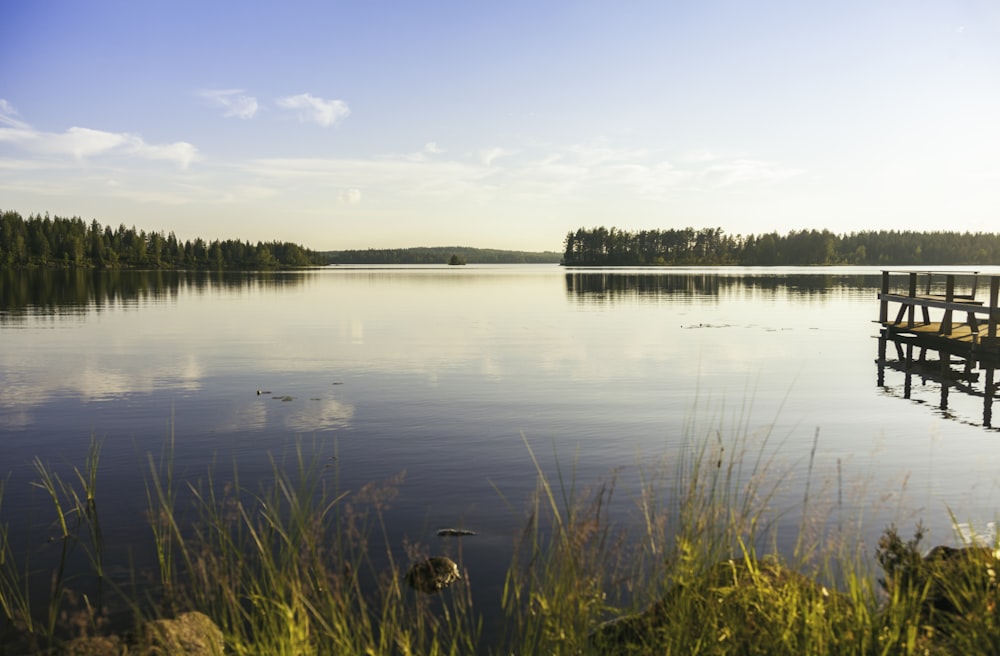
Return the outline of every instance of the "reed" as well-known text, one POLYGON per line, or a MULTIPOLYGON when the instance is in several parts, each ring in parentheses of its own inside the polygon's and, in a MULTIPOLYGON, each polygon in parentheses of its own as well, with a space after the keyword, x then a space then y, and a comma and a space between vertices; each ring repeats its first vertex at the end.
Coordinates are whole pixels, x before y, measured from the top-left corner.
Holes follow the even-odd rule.
MULTIPOLYGON (((97 479, 102 443, 92 435, 84 468, 72 467, 73 478, 66 480, 53 471, 38 457, 32 463, 38 479, 31 484, 42 490, 52 504, 54 533, 48 543, 57 545, 58 551, 50 571, 36 572, 33 568, 33 553, 20 558, 14 550, 12 533, 8 524, 0 523, 0 609, 8 623, 19 631, 31 637, 29 643, 33 648, 54 643, 59 622, 65 620, 68 600, 81 603, 89 610, 73 614, 73 621, 81 626, 82 631, 97 631, 98 614, 92 610, 103 605, 105 589, 104 543, 98 513, 97 479), (89 572, 96 581, 93 600, 86 594, 80 600, 69 587, 72 580, 70 564, 77 550, 82 550, 89 572), (33 595, 47 579, 42 604, 34 601, 33 595)), ((0 485, 0 510, 2 505, 6 483, 0 485)))
POLYGON ((189 484, 188 490, 198 517, 189 531, 181 533, 170 494, 153 494, 152 517, 167 517, 171 553, 165 553, 160 562, 183 565, 163 575, 168 584, 170 608, 193 607, 211 616, 225 632, 228 648, 235 654, 461 654, 473 652, 477 633, 471 618, 469 596, 457 589, 436 604, 402 587, 403 573, 393 554, 384 517, 402 481, 401 477, 365 486, 356 492, 339 491, 326 475, 325 462, 305 450, 299 442, 290 462, 271 461, 271 477, 252 488, 243 485, 235 467, 230 480, 221 482, 212 474, 202 482, 189 484))

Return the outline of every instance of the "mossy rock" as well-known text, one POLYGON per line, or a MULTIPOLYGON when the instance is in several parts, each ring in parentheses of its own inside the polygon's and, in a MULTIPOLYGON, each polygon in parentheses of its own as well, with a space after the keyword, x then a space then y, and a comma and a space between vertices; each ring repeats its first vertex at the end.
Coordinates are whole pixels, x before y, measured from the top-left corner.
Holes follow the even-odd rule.
POLYGON ((669 644, 713 644, 718 653, 757 653, 753 645, 764 646, 765 650, 776 647, 807 624, 814 627, 818 620, 830 617, 844 617, 848 605, 842 595, 787 567, 774 557, 757 561, 735 560, 719 563, 692 577, 689 583, 672 585, 663 596, 641 613, 621 617, 602 624, 590 635, 589 643, 596 654, 662 653, 669 644))
POLYGON ((164 619, 148 622, 143 633, 143 648, 139 653, 158 656, 172 656, 176 655, 195 656, 221 656, 224 652, 224 641, 222 631, 209 617, 199 612, 181 613, 176 619, 164 619))
POLYGON ((146 622, 138 633, 129 632, 119 635, 80 636, 45 649, 28 633, 11 633, 0 636, 0 655, 44 654, 50 656, 222 656, 224 652, 224 639, 221 629, 207 616, 199 612, 185 612, 172 619, 159 619, 146 622))
POLYGON ((92 636, 76 638, 65 644, 58 652, 61 656, 125 656, 131 653, 126 645, 118 636, 92 636))
POLYGON ((888 529, 880 541, 877 557, 885 572, 885 577, 881 581, 887 593, 887 602, 880 612, 886 626, 920 626, 916 639, 918 649, 928 654, 1000 653, 1000 561, 993 549, 982 546, 968 546, 964 547, 936 546, 925 556, 920 556, 919 543, 924 533, 919 526, 915 538, 904 543, 893 528, 888 529))
POLYGON ((428 558, 412 565, 406 575, 407 583, 413 588, 421 592, 431 594, 448 587, 454 582, 461 579, 458 567, 451 559, 442 556, 428 558))
POLYGON ((920 585, 927 586, 926 601, 929 613, 966 613, 986 601, 989 606, 997 601, 998 587, 997 571, 1000 567, 992 548, 973 546, 961 548, 938 546, 931 550, 923 560, 922 575, 917 577, 920 585))

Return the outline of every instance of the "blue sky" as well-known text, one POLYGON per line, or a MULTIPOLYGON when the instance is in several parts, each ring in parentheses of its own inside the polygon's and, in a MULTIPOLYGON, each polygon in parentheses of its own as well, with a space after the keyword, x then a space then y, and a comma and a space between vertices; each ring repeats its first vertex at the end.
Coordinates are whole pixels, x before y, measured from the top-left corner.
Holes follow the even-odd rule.
POLYGON ((869 229, 1000 231, 1000 5, 991 0, 791 2, 535 1, 304 2, 6 0, 0 10, 0 209, 55 214, 204 238, 294 241, 315 249, 453 245, 559 251, 565 233, 582 225, 626 228, 717 227, 738 234, 813 228, 845 232, 869 229))

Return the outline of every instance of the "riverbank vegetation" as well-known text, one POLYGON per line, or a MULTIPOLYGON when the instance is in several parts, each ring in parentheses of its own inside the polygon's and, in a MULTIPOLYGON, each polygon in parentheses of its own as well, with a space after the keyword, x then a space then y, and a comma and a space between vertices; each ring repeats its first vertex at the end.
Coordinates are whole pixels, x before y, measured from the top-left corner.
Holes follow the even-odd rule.
POLYGON ((725 234, 721 228, 692 228, 631 231, 601 227, 589 229, 581 228, 565 236, 562 262, 569 266, 718 265, 768 266, 841 265, 893 266, 906 265, 924 266, 941 265, 1000 265, 1000 234, 941 231, 927 232, 884 230, 835 234, 827 230, 800 230, 782 235, 776 232, 746 236, 725 234))
POLYGON ((385 516, 402 483, 397 479, 342 492, 327 475, 329 464, 300 443, 289 461, 274 460, 272 474, 266 481, 241 481, 238 470, 187 483, 175 479, 170 454, 148 460, 146 532, 156 554, 153 570, 115 579, 98 517, 113 510, 99 486, 100 442, 93 443, 87 463, 62 478, 37 458, 35 484, 51 500, 53 535, 46 547, 25 545, 5 522, 0 528, 0 653, 145 653, 127 641, 144 619, 198 612, 213 620, 230 654, 926 654, 995 653, 1000 644, 1000 608, 992 548, 940 549, 923 558, 920 529, 907 541, 892 526, 870 552, 856 537, 832 528, 806 486, 799 535, 790 553, 778 553, 772 505, 780 482, 772 476, 767 444, 751 444, 747 437, 726 441, 716 433, 684 445, 669 477, 644 469, 636 530, 627 529, 610 513, 614 479, 585 492, 558 467, 546 473, 526 440, 538 477, 502 588, 500 629, 489 631, 471 603, 474 582, 456 553, 462 577, 445 589, 428 596, 405 586, 407 566, 429 555, 429 545, 394 545, 385 516), (110 651, 80 651, 82 644, 108 633, 101 641, 110 651), (85 574, 69 572, 69 562, 84 563, 85 574))
POLYGON ((200 238, 182 241, 173 233, 149 232, 120 224, 117 228, 101 225, 96 219, 88 223, 78 217, 68 218, 31 215, 25 220, 15 211, 2 211, 0 215, 0 267, 55 267, 175 269, 267 269, 324 265, 325 261, 322 255, 296 244, 276 241, 251 243, 232 239, 207 242, 200 238))

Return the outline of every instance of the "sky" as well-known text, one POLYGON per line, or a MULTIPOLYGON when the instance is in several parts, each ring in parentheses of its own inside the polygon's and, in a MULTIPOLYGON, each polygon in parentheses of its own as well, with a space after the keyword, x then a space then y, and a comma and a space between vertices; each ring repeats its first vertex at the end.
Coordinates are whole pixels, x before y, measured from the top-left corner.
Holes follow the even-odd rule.
POLYGON ((1000 5, 994 0, 678 1, 670 0, 341 1, 166 0, 5 0, 0 7, 0 210, 63 216, 211 240, 291 241, 316 250, 456 245, 523 250, 560 250, 567 231, 601 225, 629 230, 720 227, 729 235, 826 228, 838 233, 878 229, 1000 231, 1000 5))

